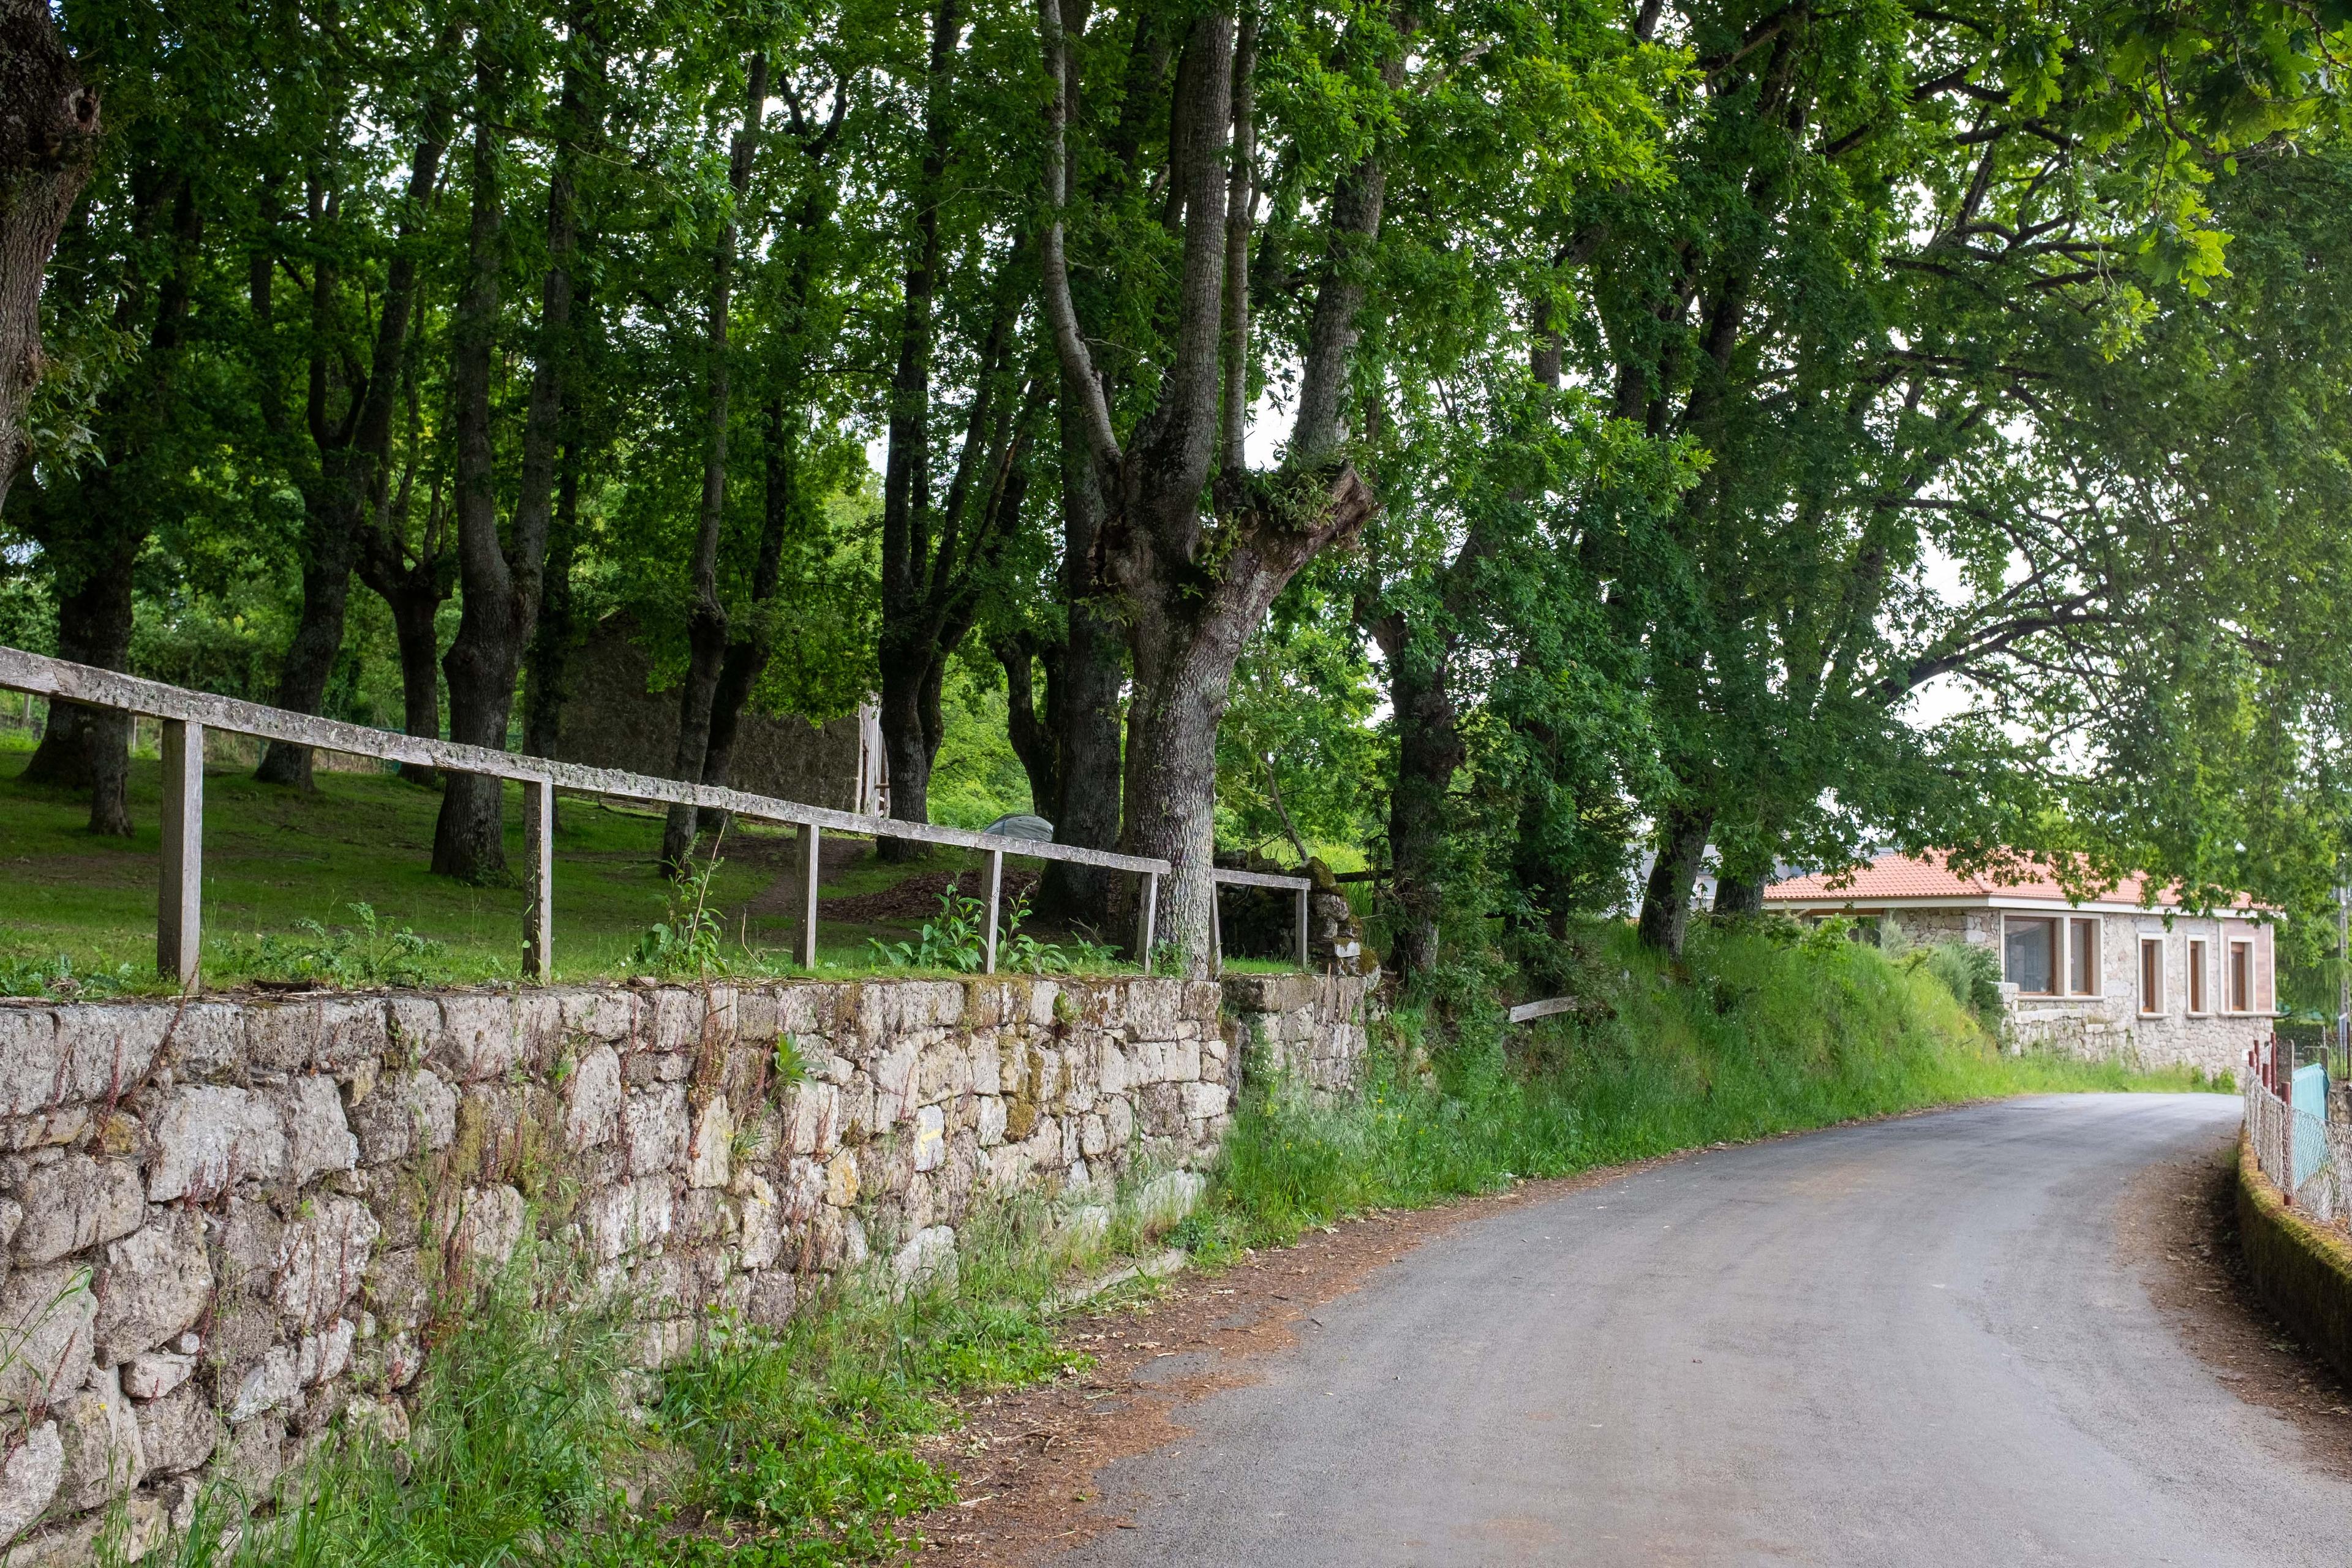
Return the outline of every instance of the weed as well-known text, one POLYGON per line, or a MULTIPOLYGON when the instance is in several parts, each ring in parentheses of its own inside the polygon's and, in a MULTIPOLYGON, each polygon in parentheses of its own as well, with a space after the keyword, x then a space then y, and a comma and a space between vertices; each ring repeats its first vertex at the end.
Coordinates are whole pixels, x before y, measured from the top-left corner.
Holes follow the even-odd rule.
MULTIPOLYGON (((987 909, 983 900, 963 895, 953 883, 940 893, 938 916, 922 926, 916 941, 889 943, 868 938, 869 948, 879 961, 894 967, 978 973, 986 965, 987 909)), ((1067 947, 1040 942, 1021 929, 1029 915, 1024 893, 1002 912, 998 949, 1002 968, 1038 974, 1070 972, 1080 966, 1103 967, 1114 957, 1110 949, 1082 938, 1067 947)))
POLYGON ((666 976, 703 976, 723 969, 723 932, 717 912, 709 906, 711 882, 722 862, 715 852, 698 868, 688 870, 673 886, 664 921, 652 925, 640 937, 634 957, 641 970, 666 976))
POLYGON ((331 928, 313 918, 297 920, 292 934, 256 933, 248 942, 232 942, 224 951, 221 969, 278 983, 352 988, 424 985, 436 979, 446 965, 446 947, 405 927, 394 931, 368 902, 347 903, 355 924, 331 928))
POLYGON ((112 968, 76 973, 70 955, 59 953, 52 960, 43 963, 15 960, 0 963, 0 996, 32 997, 53 1000, 91 999, 147 991, 157 987, 152 977, 138 973, 128 960, 112 968))

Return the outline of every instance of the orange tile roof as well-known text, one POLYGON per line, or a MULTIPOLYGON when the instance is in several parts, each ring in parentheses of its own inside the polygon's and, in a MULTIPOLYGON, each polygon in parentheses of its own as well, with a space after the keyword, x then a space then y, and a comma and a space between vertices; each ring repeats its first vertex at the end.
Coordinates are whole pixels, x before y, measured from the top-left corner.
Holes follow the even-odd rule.
MULTIPOLYGON (((1770 885, 1762 895, 1768 903, 1815 903, 1860 904, 1880 900, 2010 898, 2063 904, 2070 901, 2066 891, 2044 862, 2022 861, 2011 867, 1965 874, 1950 868, 1943 856, 1932 852, 1921 858, 1892 853, 1875 857, 1868 865, 1832 873, 1802 875, 1770 885)), ((2136 874, 2126 877, 2095 897, 2095 901, 2141 904, 2147 879, 2136 874)), ((2233 907, 2252 909, 2252 898, 2241 894, 2233 907)), ((2159 896, 2160 902, 2176 890, 2168 887, 2159 896)))

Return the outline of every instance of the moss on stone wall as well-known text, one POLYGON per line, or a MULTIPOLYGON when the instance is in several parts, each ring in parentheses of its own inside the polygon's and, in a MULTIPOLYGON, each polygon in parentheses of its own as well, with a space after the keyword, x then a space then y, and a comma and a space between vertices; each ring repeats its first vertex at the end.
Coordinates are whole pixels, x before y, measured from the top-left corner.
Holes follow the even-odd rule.
POLYGON ((2275 1187, 2259 1172, 2251 1147, 2241 1141, 2237 1203, 2241 1244, 2252 1278, 2263 1299, 2297 1334, 2345 1375, 2352 1378, 2352 1241, 2315 1226, 2286 1207, 2275 1187))

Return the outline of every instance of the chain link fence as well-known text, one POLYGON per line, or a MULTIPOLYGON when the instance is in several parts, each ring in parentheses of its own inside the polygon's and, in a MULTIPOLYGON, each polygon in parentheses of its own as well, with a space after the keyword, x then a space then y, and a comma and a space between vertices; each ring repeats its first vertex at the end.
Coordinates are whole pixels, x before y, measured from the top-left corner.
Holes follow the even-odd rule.
POLYGON ((2260 1168, 2294 1207, 2315 1220, 2352 1229, 2352 1088, 2336 1074, 2324 1045, 2306 1053, 2292 1037, 2279 1035, 2250 1052, 2244 1080, 2246 1129, 2260 1168))

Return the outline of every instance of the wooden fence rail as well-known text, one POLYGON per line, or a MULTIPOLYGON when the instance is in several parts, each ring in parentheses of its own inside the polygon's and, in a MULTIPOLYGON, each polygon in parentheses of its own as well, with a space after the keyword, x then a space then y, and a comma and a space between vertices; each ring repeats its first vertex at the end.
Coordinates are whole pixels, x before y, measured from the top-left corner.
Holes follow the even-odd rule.
MULTIPOLYGON (((1295 896, 1294 942, 1296 960, 1302 969, 1312 969, 1309 953, 1309 898, 1314 884, 1306 877, 1221 868, 1213 870, 1213 884, 1223 886, 1242 886, 1292 890, 1295 896)), ((1212 967, 1222 972, 1222 931, 1216 899, 1213 896, 1211 910, 1212 967)))
POLYGON ((820 833, 827 831, 980 849, 988 855, 985 970, 994 972, 1003 858, 1008 855, 1078 863, 1136 874, 1143 879, 1137 934, 1145 973, 1151 973, 1159 879, 1173 868, 1163 859, 865 816, 718 787, 560 762, 343 723, 0 647, 0 688, 160 720, 163 776, 163 847, 158 928, 158 969, 190 988, 199 975, 204 730, 209 728, 394 762, 518 781, 523 788, 530 897, 525 915, 526 969, 541 984, 551 978, 552 802, 554 791, 712 808, 753 820, 796 826, 803 905, 799 912, 798 961, 814 967, 820 833))

